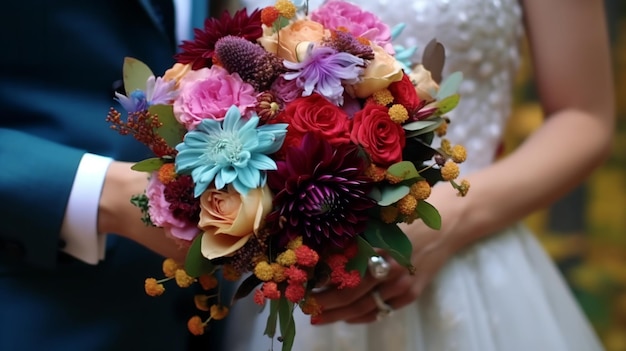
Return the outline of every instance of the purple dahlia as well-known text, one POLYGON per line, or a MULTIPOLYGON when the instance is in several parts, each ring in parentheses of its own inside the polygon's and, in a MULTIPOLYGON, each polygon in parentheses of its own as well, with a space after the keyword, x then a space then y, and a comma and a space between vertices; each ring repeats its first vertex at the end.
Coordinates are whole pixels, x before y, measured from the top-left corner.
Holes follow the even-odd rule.
POLYGON ((358 146, 347 144, 333 146, 327 141, 315 133, 307 133, 299 146, 287 149, 285 161, 277 162, 277 171, 268 173, 268 184, 275 193, 274 204, 275 210, 267 216, 267 220, 272 232, 279 236, 279 246, 302 234, 304 243, 315 248, 335 247, 340 248, 346 247, 354 237, 364 231, 368 217, 367 211, 376 204, 367 195, 372 187, 371 180, 363 174, 367 164, 359 154, 358 146))

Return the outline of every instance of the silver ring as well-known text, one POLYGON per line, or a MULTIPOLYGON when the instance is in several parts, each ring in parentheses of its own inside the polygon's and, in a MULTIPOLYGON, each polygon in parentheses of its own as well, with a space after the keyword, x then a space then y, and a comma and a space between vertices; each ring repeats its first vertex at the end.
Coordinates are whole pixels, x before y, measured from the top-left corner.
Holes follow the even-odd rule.
POLYGON ((377 320, 381 320, 389 316, 393 313, 393 308, 383 300, 380 294, 377 290, 371 291, 371 295, 375 302, 378 309, 377 318, 377 320))
POLYGON ((368 268, 370 273, 374 278, 378 280, 382 280, 386 278, 390 272, 391 266, 383 257, 379 256, 373 256, 369 258, 368 264, 368 268))

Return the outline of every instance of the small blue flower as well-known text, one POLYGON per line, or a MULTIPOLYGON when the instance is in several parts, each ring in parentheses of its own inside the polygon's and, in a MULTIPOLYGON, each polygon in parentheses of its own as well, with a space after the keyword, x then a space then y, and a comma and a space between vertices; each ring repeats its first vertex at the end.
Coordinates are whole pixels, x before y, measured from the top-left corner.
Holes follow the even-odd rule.
POLYGON ((302 96, 309 96, 315 91, 337 105, 343 105, 343 93, 344 91, 343 82, 352 83, 356 82, 363 70, 364 60, 351 54, 343 52, 338 52, 334 49, 329 47, 315 47, 312 42, 307 48, 307 54, 305 59, 301 62, 297 63, 284 61, 285 67, 295 71, 284 74, 286 80, 296 80, 297 86, 304 89, 302 96))
POLYGON ((238 108, 233 105, 228 110, 222 122, 211 119, 205 119, 193 130, 186 134, 182 143, 178 144, 176 148, 179 152, 175 158, 176 171, 180 174, 191 174, 195 184, 194 192, 196 197, 201 195, 211 183, 215 181, 215 188, 220 189, 231 183, 239 193, 246 194, 251 189, 257 188, 265 185, 267 177, 264 171, 277 169, 275 161, 267 156, 279 150, 283 143, 287 132, 287 124, 269 124, 258 126, 260 118, 255 115, 249 119, 243 119, 238 108))
POLYGON ((132 113, 142 111, 148 109, 151 105, 168 104, 177 97, 178 92, 175 88, 175 80, 165 81, 160 77, 150 76, 147 80, 145 90, 136 89, 127 96, 116 92, 115 95, 116 99, 128 113, 132 113))

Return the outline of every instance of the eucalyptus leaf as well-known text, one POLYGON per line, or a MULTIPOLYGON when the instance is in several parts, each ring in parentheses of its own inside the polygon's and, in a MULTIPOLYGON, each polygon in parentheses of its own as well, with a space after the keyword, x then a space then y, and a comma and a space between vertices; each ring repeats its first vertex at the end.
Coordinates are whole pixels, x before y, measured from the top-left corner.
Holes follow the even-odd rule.
POLYGON ((152 114, 156 114, 162 126, 156 130, 157 134, 164 138, 167 143, 170 147, 174 147, 182 141, 186 131, 183 125, 182 125, 175 119, 172 105, 159 105, 151 105, 147 110, 152 114))
POLYGON ((283 297, 279 299, 278 306, 279 322, 281 330, 281 334, 282 348, 283 351, 291 351, 293 346, 296 331, 295 326, 295 322, 293 316, 293 303, 292 303, 283 297))
POLYGON ((436 100, 442 100, 452 95, 457 93, 458 90, 463 79, 463 73, 458 71, 451 74, 445 78, 441 84, 438 92, 436 96, 436 100))
POLYGON ((127 95, 136 90, 146 91, 146 84, 149 77, 154 75, 150 68, 146 64, 141 61, 131 57, 125 57, 122 71, 123 75, 124 88, 127 95))
POLYGON ((388 173, 400 179, 406 180, 415 178, 419 177, 419 174, 413 163, 409 161, 401 161, 390 166, 387 170, 388 173))
POLYGON ((451 95, 437 102, 438 109, 437 112, 438 115, 443 115, 453 110, 458 104, 460 100, 460 96, 458 93, 451 95))
POLYGON ((441 82, 442 72, 445 62, 445 49, 443 45, 434 38, 425 46, 423 53, 421 62, 425 69, 431 72, 431 76, 435 82, 439 83, 441 82))
POLYGON ((246 279, 244 279, 238 287, 233 297, 233 303, 240 299, 249 295, 256 287, 263 282, 254 274, 250 274, 246 279))
POLYGON ((421 121, 417 121, 406 124, 402 126, 404 130, 411 131, 415 131, 420 130, 424 128, 430 127, 430 126, 438 124, 439 122, 435 120, 419 120, 421 121))
POLYGON ((370 244, 370 243, 360 236, 357 236, 357 246, 358 248, 356 256, 349 260, 345 267, 347 271, 356 270, 360 273, 361 277, 363 277, 368 267, 368 262, 370 257, 378 255, 374 249, 370 244))
POLYGON ((365 239, 374 247, 380 248, 386 251, 400 264, 406 267, 411 271, 415 270, 410 261, 410 257, 412 252, 412 245, 405 233, 395 224, 387 224, 377 220, 370 220, 364 234, 365 239))
POLYGON ((418 201, 416 210, 419 216, 426 225, 431 228, 437 230, 441 229, 442 222, 441 217, 437 209, 426 201, 418 201))
POLYGON ((279 300, 270 300, 269 314, 267 320, 265 329, 264 334, 272 338, 276 335, 276 327, 278 319, 279 300))
POLYGON ((410 193, 410 187, 405 185, 386 185, 381 188, 381 192, 382 198, 378 201, 378 205, 383 206, 388 206, 398 201, 405 196, 410 193))
POLYGON ((408 131, 405 133, 405 137, 408 138, 414 137, 429 133, 434 131, 445 121, 442 117, 436 116, 437 117, 432 117, 428 119, 429 122, 433 122, 434 123, 430 125, 418 130, 412 131, 408 131))
POLYGON ((164 160, 160 158, 150 158, 138 162, 131 166, 131 169, 135 171, 153 173, 151 172, 158 171, 160 167, 164 164, 165 164, 164 160))
POLYGON ((210 274, 215 271, 216 267, 211 261, 202 255, 201 250, 201 246, 203 234, 196 236, 191 245, 187 253, 185 263, 185 270, 188 275, 192 277, 196 278, 204 274, 210 274))

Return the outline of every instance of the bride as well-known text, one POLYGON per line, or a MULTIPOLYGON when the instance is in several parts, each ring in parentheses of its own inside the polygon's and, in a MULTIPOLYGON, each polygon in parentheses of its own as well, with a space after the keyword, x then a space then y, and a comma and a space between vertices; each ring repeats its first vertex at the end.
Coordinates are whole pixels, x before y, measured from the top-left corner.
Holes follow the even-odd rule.
MULTIPOLYGON (((534 0, 358 0, 358 6, 379 15, 386 24, 407 24, 402 34, 394 43, 406 47, 418 46, 418 52, 434 36, 445 45, 447 57, 444 72, 462 71, 465 77, 461 90, 461 102, 452 115, 448 138, 467 147, 469 156, 461 173, 471 181, 471 189, 465 199, 455 199, 455 190, 448 186, 436 187, 429 200, 442 213, 443 229, 433 232, 418 222, 404 228, 414 244, 413 263, 418 272, 412 276, 390 259, 391 271, 383 280, 367 276, 359 288, 323 292, 316 297, 324 307, 320 325, 311 326, 308 316, 297 315, 295 350, 506 351, 594 351, 602 348, 555 267, 527 229, 519 221, 532 212, 551 203, 585 179, 607 156, 611 140, 614 113, 608 42, 602 1, 534 0), (529 40, 537 85, 546 118, 544 124, 520 147, 507 157, 495 160, 512 101, 512 87, 520 57, 518 45, 524 34, 529 40), (390 316, 377 323, 377 296, 394 309, 390 316)), ((232 315, 226 319, 228 350, 268 350, 273 343, 269 338, 262 336, 266 318, 248 298, 235 303, 232 315)), ((266 0, 244 0, 244 6, 251 8, 272 4, 266 0)), ((319 6, 320 1, 311 1, 310 9, 319 6)), ((280 349, 280 342, 274 341, 274 349, 280 349)))

